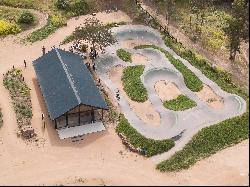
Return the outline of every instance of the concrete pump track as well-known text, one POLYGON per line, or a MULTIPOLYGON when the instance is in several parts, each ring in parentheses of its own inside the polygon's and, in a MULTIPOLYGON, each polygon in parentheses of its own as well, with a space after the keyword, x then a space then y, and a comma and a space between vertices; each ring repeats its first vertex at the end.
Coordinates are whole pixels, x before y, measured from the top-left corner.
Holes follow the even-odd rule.
MULTIPOLYGON (((145 87, 148 93, 149 99, 155 109, 159 114, 161 119, 160 126, 156 127, 145 124, 132 110, 127 100, 122 96, 119 102, 118 100, 121 111, 136 130, 146 137, 158 140, 173 138, 176 144, 174 148, 167 152, 153 157, 152 158, 155 162, 159 162, 168 158, 177 151, 183 148, 186 143, 191 140, 192 136, 197 133, 200 129, 220 122, 233 117, 243 114, 246 110, 246 102, 239 96, 225 92, 214 82, 207 78, 201 71, 194 67, 187 61, 178 56, 174 51, 165 45, 161 35, 158 31, 148 27, 139 25, 125 25, 113 29, 118 41, 115 45, 106 48, 106 53, 101 56, 96 62, 97 72, 100 78, 110 90, 114 98, 118 89, 114 83, 110 79, 108 75, 110 68, 117 66, 134 66, 134 63, 125 63, 115 55, 116 50, 122 48, 122 42, 130 40, 138 40, 155 45, 164 49, 173 55, 174 58, 178 59, 199 78, 202 82, 210 87, 214 92, 216 94, 223 99, 224 105, 223 109, 217 109, 210 107, 185 85, 183 76, 170 62, 163 53, 155 49, 125 49, 133 54, 140 54, 146 56, 150 61, 145 64, 144 72, 141 77, 141 80, 145 87), (168 80, 176 84, 179 90, 189 98, 196 102, 197 106, 193 108, 183 111, 174 111, 166 109, 154 88, 156 82, 157 82, 162 80, 168 80)), ((141 64, 138 61, 136 65, 141 64)))

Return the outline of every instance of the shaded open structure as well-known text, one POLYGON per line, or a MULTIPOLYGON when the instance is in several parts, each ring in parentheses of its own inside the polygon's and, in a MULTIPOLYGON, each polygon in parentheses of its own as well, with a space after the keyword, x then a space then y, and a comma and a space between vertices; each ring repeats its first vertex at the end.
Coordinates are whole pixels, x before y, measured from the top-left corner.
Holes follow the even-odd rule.
MULTIPOLYGON (((108 106, 102 97, 89 71, 83 62, 81 57, 79 55, 59 49, 54 49, 33 62, 33 64, 37 77, 48 111, 50 119, 55 122, 55 129, 62 129, 62 132, 67 132, 63 129, 76 127, 78 128, 73 130, 75 135, 79 135, 91 133, 91 128, 93 127, 93 132, 100 131, 97 129, 103 129, 100 125, 103 118, 103 110, 107 110, 108 106), (94 127, 94 126, 99 124, 100 128, 94 127), (82 126, 81 130, 78 126, 82 126)), ((68 135, 60 135, 64 138, 70 137, 70 131, 67 129, 68 135)))

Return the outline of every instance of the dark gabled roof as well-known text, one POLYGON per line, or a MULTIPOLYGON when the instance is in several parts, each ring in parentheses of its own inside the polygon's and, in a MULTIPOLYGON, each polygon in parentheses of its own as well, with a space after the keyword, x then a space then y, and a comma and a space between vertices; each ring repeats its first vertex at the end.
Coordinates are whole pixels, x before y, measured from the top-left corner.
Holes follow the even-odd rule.
POLYGON ((109 109, 106 103, 103 99, 89 71, 83 62, 80 56, 76 54, 66 51, 59 49, 53 49, 51 51, 34 61, 33 60, 33 64, 40 86, 51 119, 53 120, 59 117, 74 108, 80 105, 85 105, 103 109, 109 109))

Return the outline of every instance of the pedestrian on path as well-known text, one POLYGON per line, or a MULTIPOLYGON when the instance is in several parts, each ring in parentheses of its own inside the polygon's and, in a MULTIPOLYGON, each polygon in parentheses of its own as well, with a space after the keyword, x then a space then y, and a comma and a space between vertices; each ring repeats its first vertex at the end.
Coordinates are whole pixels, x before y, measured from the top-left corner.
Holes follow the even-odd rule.
POLYGON ((45 51, 46 51, 45 47, 43 45, 42 50, 43 55, 45 55, 45 51))
POLYGON ((25 61, 24 59, 24 63, 25 69, 27 66, 26 59, 25 61))

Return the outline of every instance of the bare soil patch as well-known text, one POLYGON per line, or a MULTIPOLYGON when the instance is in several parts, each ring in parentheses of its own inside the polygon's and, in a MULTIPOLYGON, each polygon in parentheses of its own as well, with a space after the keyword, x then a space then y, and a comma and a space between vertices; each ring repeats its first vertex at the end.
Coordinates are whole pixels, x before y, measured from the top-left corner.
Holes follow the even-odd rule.
POLYGON ((222 109, 224 107, 224 103, 222 98, 217 95, 208 85, 204 85, 202 90, 200 92, 196 92, 196 94, 202 101, 206 102, 208 106, 213 107, 211 108, 222 109))
POLYGON ((135 54, 133 54, 132 57, 132 62, 134 63, 145 64, 149 62, 149 58, 144 55, 137 53, 135 54))
POLYGON ((169 81, 165 80, 160 80, 162 81, 158 81, 155 85, 155 89, 158 95, 162 101, 163 102, 175 99, 180 95, 182 94, 182 93, 175 84, 169 81))

